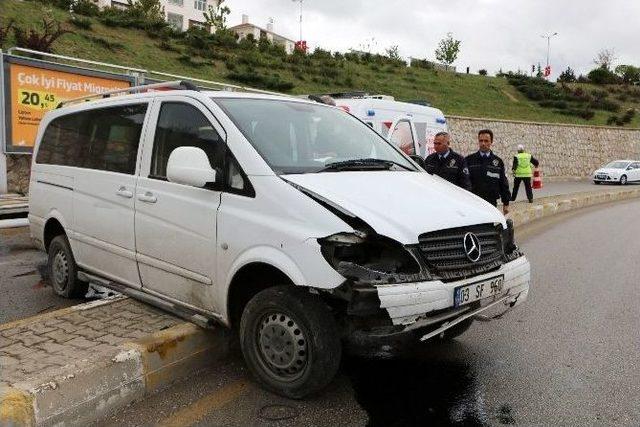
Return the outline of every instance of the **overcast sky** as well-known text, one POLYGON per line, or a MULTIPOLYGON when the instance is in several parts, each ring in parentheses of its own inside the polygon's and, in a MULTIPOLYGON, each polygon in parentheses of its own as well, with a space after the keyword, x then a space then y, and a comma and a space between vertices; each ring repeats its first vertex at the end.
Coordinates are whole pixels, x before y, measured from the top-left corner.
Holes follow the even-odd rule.
MULTIPOLYGON (((469 66, 473 72, 485 67, 491 75, 500 70, 530 70, 531 64, 546 63, 547 42, 541 35, 555 32, 559 34, 551 39, 550 61, 554 78, 569 65, 578 73, 585 73, 594 67, 592 60, 602 48, 615 49, 618 64, 632 64, 640 66, 640 0, 610 0, 606 1, 586 0, 431 0, 303 0, 303 37, 312 49, 318 46, 328 50, 345 52, 351 48, 382 53, 391 45, 398 45, 402 56, 432 59, 439 40, 452 31, 454 38, 462 41, 461 51, 455 63, 460 71, 469 66)), ((227 24, 231 26, 241 23, 241 14, 247 14, 251 23, 265 27, 268 19, 274 18, 274 31, 295 40, 299 37, 299 4, 291 0, 225 0, 232 11, 227 24)))

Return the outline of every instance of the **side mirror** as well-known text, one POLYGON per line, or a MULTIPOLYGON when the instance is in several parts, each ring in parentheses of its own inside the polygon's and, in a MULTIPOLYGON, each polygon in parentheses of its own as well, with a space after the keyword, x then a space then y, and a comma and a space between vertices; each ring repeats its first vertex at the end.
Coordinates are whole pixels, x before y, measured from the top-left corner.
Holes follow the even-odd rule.
POLYGON ((418 164, 421 168, 426 170, 426 165, 424 159, 419 155, 414 155, 416 154, 408 156, 412 159, 412 160, 418 164))
POLYGON ((211 166, 205 152, 201 148, 184 146, 174 149, 170 154, 167 166, 167 179, 171 182, 188 185, 196 187, 203 187, 210 182, 215 182, 216 178, 216 172, 211 166))

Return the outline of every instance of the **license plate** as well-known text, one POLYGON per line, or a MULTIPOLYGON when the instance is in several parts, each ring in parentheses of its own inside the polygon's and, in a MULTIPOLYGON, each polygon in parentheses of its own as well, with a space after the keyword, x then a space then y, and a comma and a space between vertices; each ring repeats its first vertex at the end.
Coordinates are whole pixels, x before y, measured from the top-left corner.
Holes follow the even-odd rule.
POLYGON ((502 292, 504 281, 504 276, 500 276, 456 288, 454 289, 454 306, 457 307, 482 299, 498 295, 502 292))

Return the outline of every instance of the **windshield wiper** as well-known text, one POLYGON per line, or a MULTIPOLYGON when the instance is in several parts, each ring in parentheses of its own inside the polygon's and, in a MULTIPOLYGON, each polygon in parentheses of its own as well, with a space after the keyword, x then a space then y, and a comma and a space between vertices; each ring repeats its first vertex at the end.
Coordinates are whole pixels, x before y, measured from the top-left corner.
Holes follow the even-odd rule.
POLYGON ((352 169, 361 170, 387 170, 394 166, 399 166, 406 170, 412 170, 411 168, 391 160, 386 160, 374 158, 365 158, 361 159, 353 159, 342 161, 329 163, 325 165, 326 166, 317 172, 322 172, 332 170, 337 170, 335 171, 352 169))

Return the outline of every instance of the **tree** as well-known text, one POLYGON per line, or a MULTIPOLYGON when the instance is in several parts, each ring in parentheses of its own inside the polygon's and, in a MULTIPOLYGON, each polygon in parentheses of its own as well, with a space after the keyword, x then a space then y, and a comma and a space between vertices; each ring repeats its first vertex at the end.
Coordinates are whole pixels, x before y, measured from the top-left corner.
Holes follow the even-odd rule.
POLYGON ((441 40, 440 41, 438 47, 435 52, 436 59, 441 62, 450 65, 455 61, 460 51, 461 41, 454 39, 452 33, 447 33, 447 37, 441 40))
POLYGON ((562 82, 569 83, 576 82, 576 78, 574 70, 573 70, 569 67, 564 71, 562 72, 558 78, 558 82, 562 82))
POLYGON ((220 0, 217 4, 215 8, 209 4, 208 8, 208 12, 204 12, 204 17, 207 25, 214 29, 215 32, 222 31, 226 30, 226 21, 227 17, 230 13, 230 8, 223 4, 225 0, 220 0))
POLYGON ((385 51, 388 57, 393 60, 401 60, 399 53, 399 49, 398 45, 393 45, 388 48, 385 51))
POLYGON ((43 20, 43 32, 39 32, 34 28, 29 29, 29 32, 17 26, 13 27, 16 44, 20 47, 53 54, 52 45, 61 35, 71 32, 70 31, 63 29, 60 22, 50 18, 44 17, 43 20))
POLYGON ((536 77, 538 78, 542 78, 544 75, 542 71, 542 69, 540 64, 539 62, 537 66, 536 77))
POLYGON ((610 70, 613 63, 617 58, 616 58, 614 49, 601 49, 597 54, 593 61, 598 67, 608 70, 610 70))
POLYGON ((623 82, 627 84, 640 84, 640 67, 636 67, 632 65, 620 65, 615 68, 615 73, 620 76, 623 82))
POLYGON ((8 34, 14 26, 14 20, 10 19, 7 24, 7 25, 4 26, 0 25, 0 46, 1 48, 4 43, 5 39, 7 38, 8 34))
POLYGON ((158 0, 127 0, 128 6, 125 11, 133 20, 138 22, 140 26, 148 29, 165 27, 166 23, 164 18, 165 16, 164 9, 158 0))

